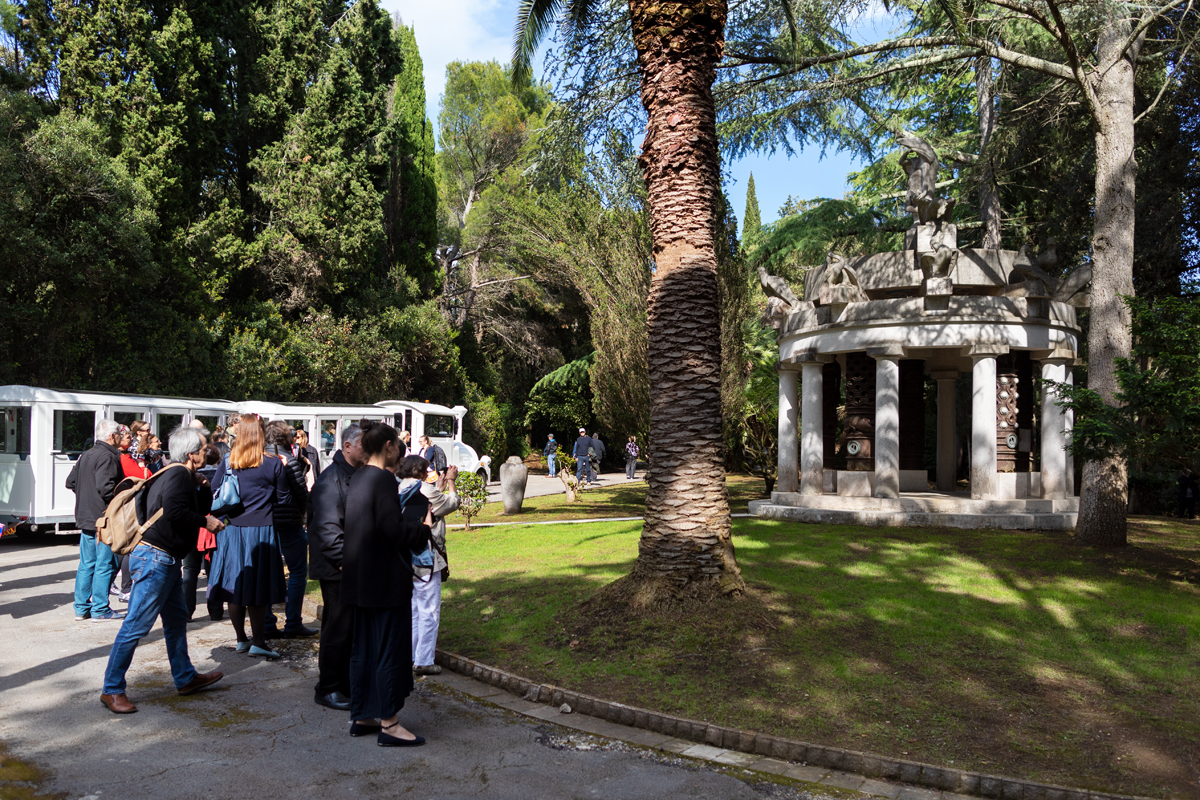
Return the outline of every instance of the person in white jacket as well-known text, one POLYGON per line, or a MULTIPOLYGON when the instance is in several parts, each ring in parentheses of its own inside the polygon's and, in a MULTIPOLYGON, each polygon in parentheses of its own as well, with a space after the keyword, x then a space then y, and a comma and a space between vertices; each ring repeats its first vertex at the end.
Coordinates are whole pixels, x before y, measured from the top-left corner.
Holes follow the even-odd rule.
POLYGON ((402 461, 398 474, 401 479, 399 490, 402 499, 412 491, 419 491, 433 515, 432 536, 433 541, 432 566, 413 564, 412 627, 412 652, 414 673, 420 675, 440 674, 441 667, 433 663, 440 619, 441 585, 448 572, 444 517, 459 508, 460 502, 455 485, 458 470, 452 464, 436 482, 422 481, 414 475, 424 473, 414 468, 410 474, 405 474, 404 465, 416 458, 411 456, 402 461))

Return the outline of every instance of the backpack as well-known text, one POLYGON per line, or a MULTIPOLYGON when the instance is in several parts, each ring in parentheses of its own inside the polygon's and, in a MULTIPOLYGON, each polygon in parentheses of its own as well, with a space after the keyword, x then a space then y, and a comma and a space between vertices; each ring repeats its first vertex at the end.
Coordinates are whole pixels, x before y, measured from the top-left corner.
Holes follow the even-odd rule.
POLYGON ((97 537, 100 541, 109 546, 116 555, 121 556, 128 554, 140 543, 145 532, 162 518, 163 510, 159 509, 143 525, 138 522, 138 505, 142 507, 144 513, 146 498, 146 490, 151 483, 174 467, 182 467, 182 464, 172 464, 147 478, 127 478, 118 485, 118 491, 108 505, 103 516, 96 520, 97 537))

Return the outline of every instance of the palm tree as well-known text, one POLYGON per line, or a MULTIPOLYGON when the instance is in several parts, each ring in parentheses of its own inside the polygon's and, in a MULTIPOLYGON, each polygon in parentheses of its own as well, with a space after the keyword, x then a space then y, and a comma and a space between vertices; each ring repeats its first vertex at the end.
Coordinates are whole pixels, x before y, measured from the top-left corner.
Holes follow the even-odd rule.
MULTIPOLYGON (((723 54, 726 0, 630 0, 631 27, 641 75, 641 99, 649 118, 640 162, 647 187, 655 265, 648 302, 648 355, 651 406, 649 491, 637 562, 631 574, 614 589, 640 607, 742 593, 745 588, 734 554, 721 437, 719 313, 715 227, 720 186, 718 145, 712 89, 717 64, 723 54)), ((517 19, 514 52, 514 75, 524 77, 543 34, 562 12, 565 0, 522 0, 517 19)), ((566 0, 568 17, 572 26, 587 26, 595 0, 566 0)))

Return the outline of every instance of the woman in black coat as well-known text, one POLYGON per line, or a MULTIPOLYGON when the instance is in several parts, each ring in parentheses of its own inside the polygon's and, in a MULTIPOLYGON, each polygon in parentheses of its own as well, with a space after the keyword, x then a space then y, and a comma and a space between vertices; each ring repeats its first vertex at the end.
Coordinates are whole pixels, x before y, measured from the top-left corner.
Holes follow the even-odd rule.
POLYGON ((341 602, 354 608, 354 635, 351 656, 351 736, 378 732, 377 743, 381 746, 416 746, 426 741, 400 725, 398 714, 413 687, 411 637, 412 555, 424 551, 431 539, 431 518, 427 515, 423 523, 404 523, 393 470, 399 458, 400 448, 396 430, 385 424, 363 419, 361 443, 367 463, 352 476, 346 495, 342 571, 341 602))

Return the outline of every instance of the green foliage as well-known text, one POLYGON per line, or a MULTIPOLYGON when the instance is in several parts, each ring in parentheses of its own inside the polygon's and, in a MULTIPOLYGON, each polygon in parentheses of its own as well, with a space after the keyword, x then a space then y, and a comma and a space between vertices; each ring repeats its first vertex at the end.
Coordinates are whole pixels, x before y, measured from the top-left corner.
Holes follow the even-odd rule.
POLYGON ((1131 359, 1117 359, 1118 405, 1105 404, 1096 392, 1083 387, 1057 384, 1076 420, 1071 437, 1071 452, 1089 460, 1115 455, 1163 472, 1188 467, 1200 472, 1200 300, 1195 296, 1187 298, 1164 298, 1153 301, 1141 298, 1126 298, 1133 319, 1134 349, 1131 359))
POLYGON ((391 182, 386 209, 391 221, 389 228, 390 259, 417 281, 425 292, 431 290, 436 277, 437 217, 437 168, 434 144, 435 136, 432 123, 426 116, 423 68, 413 29, 399 25, 395 30, 400 52, 402 66, 395 82, 391 114, 396 130, 396 141, 391 150, 391 182))
POLYGON ((824 263, 827 252, 834 251, 848 256, 899 249, 903 246, 903 232, 910 225, 907 219, 893 220, 870 208, 864 209, 853 200, 824 199, 812 202, 806 210, 785 217, 764 227, 748 252, 747 259, 752 266, 763 265, 770 272, 798 283, 809 266, 824 263))
POLYGON ((771 492, 777 479, 778 449, 778 365, 779 361, 776 331, 762 325, 758 320, 750 319, 745 321, 744 343, 744 357, 750 367, 748 378, 744 386, 744 403, 742 407, 742 451, 747 470, 764 480, 766 493, 771 492))
POLYGON ((321 402, 373 402, 385 396, 462 403, 465 380, 457 331, 448 325, 437 303, 423 297, 432 282, 435 241, 433 131, 425 118, 420 56, 411 30, 396 28, 374 0, 224 4, 118 0, 98 6, 49 0, 17 6, 15 28, 5 3, 0 62, 10 56, 8 35, 19 47, 19 82, 6 71, 0 94, 0 289, 8 311, 0 323, 0 381, 78 388, 321 402))
POLYGON ((751 173, 747 181, 746 196, 746 204, 742 226, 744 239, 748 240, 757 235, 762 224, 760 211, 755 189, 753 174, 751 173))
POLYGON ((466 530, 471 530, 471 520, 482 511, 487 501, 487 489, 483 479, 477 473, 459 473, 455 482, 456 490, 460 500, 458 512, 464 516, 466 530))

